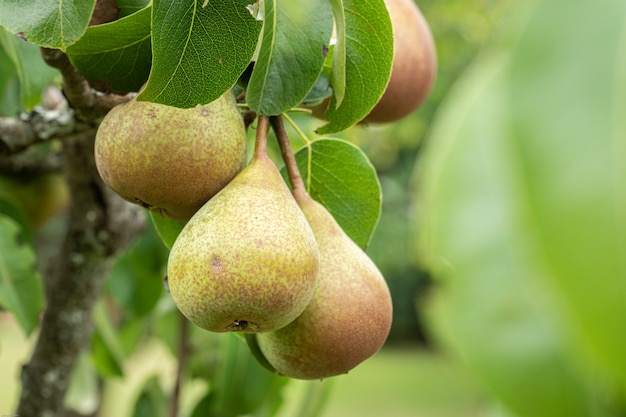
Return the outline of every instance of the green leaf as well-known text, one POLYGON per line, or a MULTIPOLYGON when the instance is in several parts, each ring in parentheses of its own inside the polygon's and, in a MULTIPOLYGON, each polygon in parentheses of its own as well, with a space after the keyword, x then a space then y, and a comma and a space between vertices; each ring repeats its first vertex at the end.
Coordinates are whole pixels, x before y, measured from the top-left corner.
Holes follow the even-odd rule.
MULTIPOLYGON (((299 150, 295 156, 302 176, 309 193, 314 199, 325 206, 344 230, 358 246, 364 249, 368 246, 380 216, 382 204, 381 188, 375 169, 364 153, 356 146, 343 140, 326 138, 317 140, 299 150)), ((283 167, 282 172, 283 177, 287 178, 286 171, 283 167)))
POLYGON ((37 327, 39 316, 43 308, 44 300, 41 278, 36 269, 36 257, 33 247, 20 239, 21 228, 13 219, 0 213, 0 303, 3 307, 12 312, 23 331, 28 335, 37 327))
POLYGON ((335 99, 335 106, 341 105, 345 96, 346 84, 347 48, 347 40, 346 17, 343 0, 330 0, 336 28, 336 41, 333 46, 332 57, 332 64, 330 72, 330 80, 333 87, 335 99))
POLYGON ((119 14, 118 17, 121 18, 128 16, 141 10, 150 4, 150 0, 117 0, 116 3, 119 10, 119 14))
POLYGON ((167 249, 163 247, 157 234, 153 227, 148 226, 148 230, 115 264, 106 283, 107 292, 113 297, 122 308, 127 316, 144 316, 153 310, 161 296, 164 288, 163 280, 166 273, 167 249))
POLYGON ((461 353, 512 409, 525 416, 589 416, 589 404, 608 404, 626 383, 626 335, 622 329, 626 318, 626 267, 624 260, 626 225, 626 141, 622 115, 626 107, 626 84, 620 75, 626 68, 626 4, 620 1, 606 2, 601 10, 590 4, 558 1, 532 3, 534 7, 510 16, 529 16, 504 47, 482 58, 459 86, 435 121, 420 171, 419 217, 423 249, 434 272, 444 280, 448 290, 447 318, 461 353), (575 23, 583 19, 591 25, 583 35, 575 23), (581 90, 581 77, 594 81, 581 90), (556 26, 554 16, 561 16, 556 26))
POLYGON ((119 341, 116 329, 109 316, 103 303, 100 302, 94 307, 93 318, 95 326, 95 331, 92 340, 92 357, 95 366, 98 372, 105 377, 116 376, 123 376, 123 365, 124 357, 123 350, 119 341))
POLYGON ((83 352, 79 357, 73 371, 68 391, 64 400, 64 406, 82 415, 90 415, 96 413, 100 403, 100 389, 98 385, 98 377, 87 352, 83 352))
POLYGON ((83 37, 67 49, 67 53, 74 66, 88 79, 92 81, 105 81, 109 83, 112 91, 123 92, 138 91, 148 78, 151 65, 151 8, 147 7, 125 18, 109 23, 88 28, 83 37))
POLYGON ((272 408, 272 404, 280 402, 282 389, 290 379, 269 372, 258 363, 252 356, 243 340, 235 334, 230 333, 221 338, 220 355, 221 360, 216 371, 214 383, 215 389, 212 394, 212 400, 210 404, 211 415, 225 417, 235 417, 243 415, 249 415, 262 408, 272 408))
POLYGON ((301 103, 315 83, 323 67, 328 49, 333 26, 332 12, 327 0, 318 0, 303 2, 284 0, 265 0, 264 5, 264 21, 262 41, 258 57, 248 87, 246 96, 248 104, 254 112, 264 115, 278 115, 301 103))
POLYGON ((132 416, 135 417, 166 417, 169 403, 167 398, 161 387, 157 376, 153 376, 146 380, 137 399, 132 416))
POLYGON ((259 346, 257 337, 255 333, 245 333, 244 336, 246 343, 251 354, 257 361, 261 366, 270 372, 275 373, 279 373, 269 362, 261 350, 259 346))
POLYGON ((425 157, 420 186, 420 222, 432 268, 445 285, 441 300, 438 327, 446 326, 456 349, 494 393, 517 415, 539 417, 570 417, 587 415, 588 398, 585 385, 577 378, 579 370, 568 360, 572 356, 570 335, 560 319, 556 296, 545 280, 548 270, 536 245, 533 225, 528 213, 515 140, 508 127, 512 117, 506 74, 507 58, 493 58, 483 61, 456 89, 448 105, 437 118, 425 157))
POLYGON ((318 133, 325 134, 342 131, 352 126, 368 114, 382 96, 389 80, 393 58, 393 36, 391 22, 383 0, 343 0, 343 9, 339 4, 341 0, 332 0, 333 8, 337 30, 337 42, 334 48, 331 78, 334 94, 326 113, 329 123, 318 129, 318 133))
POLYGON ((154 102, 184 108, 194 107, 198 104, 206 104, 216 99, 233 86, 250 62, 256 47, 262 23, 254 18, 247 7, 251 2, 247 0, 208 1, 198 0, 179 2, 155 0, 152 7, 152 49, 153 59, 151 72, 146 87, 138 96, 138 100, 154 102))
POLYGON ((28 42, 38 46, 64 50, 81 37, 86 30, 95 6, 95 0, 1 0, 0 5, 0 24, 13 33, 20 33, 28 42))
POLYGON ((622 115, 626 110, 626 83, 620 74, 626 72, 626 3, 618 0, 606 1, 600 10, 590 3, 559 1, 541 2, 521 35, 518 46, 513 52, 510 74, 513 118, 511 127, 519 138, 515 143, 526 186, 528 209, 539 232, 538 240, 551 270, 550 279, 563 294, 573 322, 594 353, 593 362, 600 361, 608 372, 619 374, 622 384, 626 384, 626 333, 623 325, 626 320, 626 241, 626 130, 622 115), (575 20, 589 22, 589 28, 582 33, 575 20), (583 79, 592 80, 587 88, 580 88, 583 79), (558 13, 561 17, 556 28, 553 19, 558 13))
POLYGON ((47 66, 40 55, 39 48, 32 44, 25 42, 7 31, 0 26, 0 46, 11 60, 15 66, 20 83, 20 93, 22 105, 26 110, 30 110, 35 106, 41 102, 41 97, 44 90, 58 74, 57 70, 47 66))
POLYGON ((19 244, 25 243, 33 247, 35 243, 31 224, 26 214, 14 197, 6 190, 4 189, 1 179, 0 181, 0 214, 9 218, 16 222, 19 226, 20 230, 16 237, 19 244))
POLYGON ((185 223, 168 218, 150 211, 150 216, 158 234, 165 246, 170 250, 176 239, 184 227, 185 223))

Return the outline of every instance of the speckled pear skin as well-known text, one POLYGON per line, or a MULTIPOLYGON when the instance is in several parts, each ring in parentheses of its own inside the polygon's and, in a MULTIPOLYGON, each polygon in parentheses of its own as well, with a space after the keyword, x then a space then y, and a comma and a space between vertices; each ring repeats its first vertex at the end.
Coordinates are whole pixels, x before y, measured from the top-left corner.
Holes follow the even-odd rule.
POLYGON ((200 207, 220 190, 244 168, 247 160, 247 144, 245 127, 232 93, 228 91, 223 96, 208 104, 187 109, 182 109, 151 102, 132 101, 116 106, 106 115, 97 132, 95 144, 95 158, 98 171, 104 182, 125 199, 179 221, 187 221, 200 207))
POLYGON ((392 319, 392 304, 389 290, 383 277, 371 259, 348 237, 324 206, 305 195, 298 197, 298 201, 314 232, 320 252, 320 281, 311 302, 297 319, 285 327, 274 332, 256 335, 260 349, 270 364, 280 373, 286 376, 299 379, 321 379, 346 373, 378 351, 384 343, 389 333, 392 319))
POLYGON ((215 332, 237 331, 246 332, 269 332, 285 326, 301 314, 311 299, 318 281, 319 253, 315 239, 310 227, 272 161, 264 153, 255 155, 250 164, 229 184, 199 210, 185 226, 172 248, 168 263, 168 280, 171 296, 182 313, 191 321, 200 327, 215 332))

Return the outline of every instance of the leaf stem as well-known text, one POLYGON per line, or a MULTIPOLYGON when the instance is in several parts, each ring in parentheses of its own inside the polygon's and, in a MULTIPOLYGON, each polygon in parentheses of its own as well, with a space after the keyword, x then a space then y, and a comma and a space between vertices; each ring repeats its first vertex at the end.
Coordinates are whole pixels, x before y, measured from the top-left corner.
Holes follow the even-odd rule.
POLYGON ((289 139, 282 116, 270 116, 270 122, 278 140, 278 143, 281 150, 281 154, 287 170, 290 182, 292 186, 292 192, 295 198, 299 201, 308 197, 305 185, 297 164, 289 139))
POLYGON ((282 116, 290 125, 296 132, 307 145, 310 145, 311 141, 308 137, 299 127, 287 114, 283 114, 282 116))

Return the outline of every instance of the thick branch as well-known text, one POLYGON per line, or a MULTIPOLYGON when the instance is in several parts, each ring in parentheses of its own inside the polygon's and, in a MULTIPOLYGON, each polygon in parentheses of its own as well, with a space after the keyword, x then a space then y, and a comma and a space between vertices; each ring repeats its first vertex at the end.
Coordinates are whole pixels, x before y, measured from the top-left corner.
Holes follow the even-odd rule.
POLYGON ((73 203, 66 237, 57 257, 58 263, 48 273, 46 284, 47 307, 34 353, 22 372, 22 391, 17 414, 21 416, 61 416, 63 412, 63 402, 75 363, 81 350, 87 346, 92 332, 92 308, 101 294, 104 279, 110 270, 115 255, 124 250, 128 245, 143 229, 143 215, 138 207, 124 201, 103 184, 97 173, 93 156, 94 132, 90 132, 66 139, 63 143, 65 166, 73 203))
POLYGON ((118 104, 125 102, 131 99, 133 95, 126 95, 122 96, 111 94, 104 94, 98 93, 92 89, 88 82, 72 65, 66 54, 60 50, 56 49, 41 48, 41 53, 46 63, 52 67, 59 69, 63 78, 63 90, 69 103, 72 108, 76 109, 78 118, 88 122, 93 122, 97 121, 101 118, 111 109, 118 104))
POLYGON ((78 121, 74 118, 74 110, 62 106, 57 109, 47 109, 43 107, 38 107, 29 113, 23 115, 19 118, 0 118, 0 155, 12 155, 22 151, 32 145, 53 138, 67 136, 80 132, 91 130, 95 130, 95 127, 78 121))

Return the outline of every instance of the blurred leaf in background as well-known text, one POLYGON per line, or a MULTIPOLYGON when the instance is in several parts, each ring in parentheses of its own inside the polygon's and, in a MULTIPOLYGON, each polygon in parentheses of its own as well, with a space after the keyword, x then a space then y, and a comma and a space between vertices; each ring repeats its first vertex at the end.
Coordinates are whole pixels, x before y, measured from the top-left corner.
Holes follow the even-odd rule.
POLYGON ((431 311, 433 328, 447 344, 466 361, 514 416, 624 416, 626 404, 622 389, 626 380, 625 356, 626 286, 623 240, 626 210, 624 195, 626 140, 622 116, 626 95, 622 76, 626 59, 625 27, 626 5, 620 1, 606 1, 601 9, 585 2, 541 1, 514 5, 493 41, 455 88, 438 113, 425 152, 419 160, 417 214, 421 256, 441 283, 431 311))

